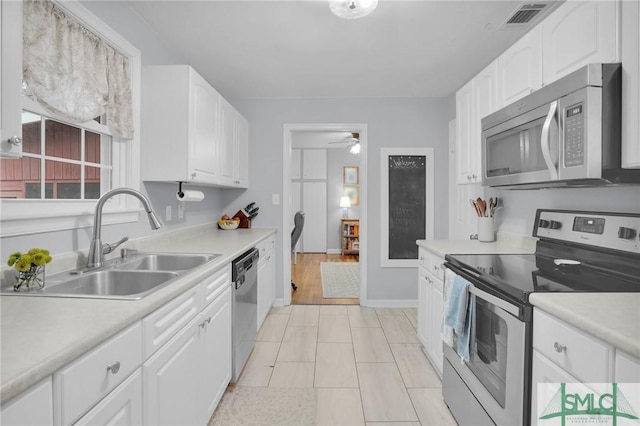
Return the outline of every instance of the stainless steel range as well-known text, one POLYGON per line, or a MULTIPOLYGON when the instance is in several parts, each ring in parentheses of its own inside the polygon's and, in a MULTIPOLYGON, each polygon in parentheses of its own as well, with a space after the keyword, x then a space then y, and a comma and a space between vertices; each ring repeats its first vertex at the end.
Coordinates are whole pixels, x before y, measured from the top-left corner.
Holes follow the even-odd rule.
POLYGON ((460 425, 526 425, 530 423, 532 330, 533 326, 532 311, 528 296, 533 292, 640 292, 640 214, 608 213, 552 210, 541 209, 537 211, 533 234, 539 238, 535 254, 467 255, 447 255, 445 266, 469 282, 470 352, 469 362, 461 362, 461 357, 448 345, 444 345, 443 397, 460 425))

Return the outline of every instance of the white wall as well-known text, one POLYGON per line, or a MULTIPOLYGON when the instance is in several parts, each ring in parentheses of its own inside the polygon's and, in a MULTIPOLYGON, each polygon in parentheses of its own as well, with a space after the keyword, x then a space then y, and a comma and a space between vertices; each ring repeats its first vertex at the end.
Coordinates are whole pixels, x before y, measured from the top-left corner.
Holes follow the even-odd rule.
MULTIPOLYGON (((256 201, 260 206, 260 224, 281 227, 283 207, 271 205, 271 193, 282 193, 283 125, 291 123, 368 123, 368 129, 368 211, 369 232, 368 287, 368 299, 417 299, 417 292, 415 270, 411 268, 380 268, 380 214, 380 147, 434 147, 436 160, 435 181, 436 191, 435 238, 445 239, 447 234, 447 183, 448 124, 454 113, 452 98, 440 99, 417 99, 412 98, 394 99, 264 99, 231 101, 234 105, 250 121, 250 189, 243 193, 239 191, 223 191, 223 203, 256 201)), ((281 285, 277 287, 277 297, 282 297, 281 285)), ((282 244, 282 229, 277 240, 282 244)), ((278 270, 278 277, 282 278, 282 271, 278 270)))

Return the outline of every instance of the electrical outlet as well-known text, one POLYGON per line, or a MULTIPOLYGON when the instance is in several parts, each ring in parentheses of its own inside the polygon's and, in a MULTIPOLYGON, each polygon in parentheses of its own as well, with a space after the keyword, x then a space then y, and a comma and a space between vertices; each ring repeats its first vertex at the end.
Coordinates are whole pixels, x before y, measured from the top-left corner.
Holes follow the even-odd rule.
POLYGON ((184 209, 185 209, 183 204, 182 203, 178 205, 178 219, 183 219, 184 217, 184 209))
POLYGON ((280 203, 280 195, 276 193, 272 194, 272 204, 275 205, 279 205, 280 203))
POLYGON ((168 205, 170 206, 166 206, 165 220, 167 221, 171 221, 172 219, 172 206, 168 205))

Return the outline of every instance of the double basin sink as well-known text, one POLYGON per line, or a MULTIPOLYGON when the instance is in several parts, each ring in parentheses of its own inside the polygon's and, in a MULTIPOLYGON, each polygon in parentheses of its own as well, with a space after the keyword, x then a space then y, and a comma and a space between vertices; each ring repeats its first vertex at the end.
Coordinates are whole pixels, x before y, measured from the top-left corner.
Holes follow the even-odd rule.
POLYGON ((101 268, 93 270, 78 270, 47 277, 43 288, 14 292, 12 287, 2 288, 2 294, 7 295, 85 298, 117 299, 134 300, 140 299, 168 285, 189 271, 221 255, 214 254, 161 253, 137 252, 115 260, 109 261, 101 268))

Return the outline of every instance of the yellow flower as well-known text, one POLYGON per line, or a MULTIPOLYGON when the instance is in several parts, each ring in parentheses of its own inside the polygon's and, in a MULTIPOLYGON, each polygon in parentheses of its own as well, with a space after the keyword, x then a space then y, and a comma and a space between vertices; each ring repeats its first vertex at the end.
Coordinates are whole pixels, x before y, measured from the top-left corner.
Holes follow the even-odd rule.
POLYGON ((22 256, 22 253, 18 252, 15 252, 10 255, 10 256, 7 263, 8 266, 13 266, 18 259, 22 256))
POLYGON ((21 272, 25 272, 28 271, 31 266, 31 262, 26 260, 24 255, 15 264, 15 269, 21 272))
POLYGON ((43 266, 46 262, 47 256, 40 252, 38 252, 32 255, 32 263, 36 265, 37 266, 43 266))
POLYGON ((47 249, 33 248, 24 254, 18 251, 11 254, 7 262, 7 266, 12 266, 17 270, 21 272, 25 272, 32 267, 40 267, 52 261, 52 257, 47 249))

